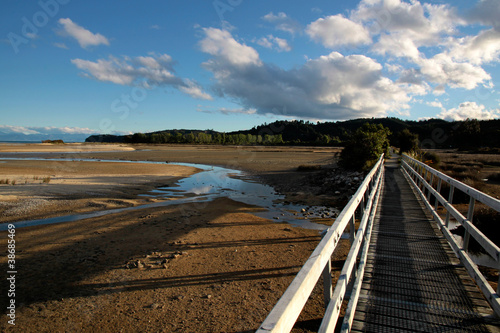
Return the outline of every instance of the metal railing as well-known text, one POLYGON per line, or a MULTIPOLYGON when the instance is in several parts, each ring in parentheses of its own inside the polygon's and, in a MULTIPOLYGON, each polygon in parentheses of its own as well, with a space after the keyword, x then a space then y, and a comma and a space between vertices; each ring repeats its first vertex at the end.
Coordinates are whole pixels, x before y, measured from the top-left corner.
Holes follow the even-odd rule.
POLYGON ((365 178, 357 191, 324 236, 316 248, 258 330, 257 333, 272 332, 290 332, 294 325, 311 293, 321 276, 323 277, 324 293, 326 311, 319 332, 334 332, 342 304, 346 296, 349 284, 353 277, 356 277, 351 293, 347 311, 344 317, 343 329, 348 330, 352 323, 354 312, 361 287, 361 281, 364 271, 370 240, 372 224, 377 208, 383 180, 384 155, 382 155, 376 164, 365 178), (343 234, 349 224, 351 247, 340 276, 333 291, 332 289, 331 264, 331 257, 343 234), (360 211, 361 221, 357 230, 355 230, 356 210, 360 211))
POLYGON ((407 155, 403 155, 401 165, 405 176, 414 187, 433 216, 443 234, 466 269, 479 287, 496 314, 500 316, 500 301, 499 297, 500 287, 500 280, 496 293, 468 254, 469 241, 472 236, 490 257, 496 261, 496 269, 500 269, 500 248, 483 234, 477 227, 472 224, 475 204, 478 201, 500 213, 500 201, 467 185, 456 180, 407 155), (455 208, 452 204, 456 189, 469 196, 468 212, 466 217, 455 208), (449 225, 451 216, 466 230, 461 245, 450 231, 449 225), (444 198, 441 193, 444 181, 449 186, 448 199, 444 198), (444 222, 438 212, 439 204, 447 211, 444 222), (430 202, 434 197, 434 205, 430 202))

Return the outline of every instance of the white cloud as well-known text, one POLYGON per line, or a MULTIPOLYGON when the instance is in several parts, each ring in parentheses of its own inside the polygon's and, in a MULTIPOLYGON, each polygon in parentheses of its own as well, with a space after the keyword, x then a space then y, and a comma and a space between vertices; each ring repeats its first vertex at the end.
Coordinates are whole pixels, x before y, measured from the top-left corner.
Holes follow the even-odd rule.
POLYGON ((484 25, 493 26, 498 30, 500 27, 500 19, 499 21, 500 13, 500 8, 498 0, 480 0, 477 4, 468 14, 468 18, 472 23, 478 22, 484 25))
POLYGON ((203 91, 201 87, 194 81, 177 77, 173 72, 173 60, 169 55, 165 54, 159 55, 151 54, 148 56, 140 56, 135 58, 125 57, 120 59, 115 57, 109 57, 109 59, 99 59, 95 62, 81 59, 74 59, 70 61, 80 69, 84 71, 84 76, 105 82, 111 82, 115 84, 141 86, 147 88, 158 86, 171 86, 195 98, 202 99, 211 99, 212 97, 203 91))
POLYGON ((184 79, 184 81, 185 85, 181 86, 179 86, 179 90, 189 95, 194 98, 206 100, 213 100, 212 96, 205 92, 203 90, 201 86, 195 82, 189 79, 184 79))
POLYGON ((238 43, 228 31, 215 28, 204 28, 205 37, 200 43, 201 50, 233 65, 259 65, 261 62, 259 58, 259 55, 255 49, 244 44, 238 43))
POLYGON ((284 12, 280 12, 276 15, 272 12, 271 12, 262 17, 263 20, 270 23, 274 25, 277 30, 284 31, 292 34, 293 35, 298 32, 302 30, 300 23, 299 23, 288 16, 284 12))
POLYGON ((482 31, 476 36, 469 36, 461 39, 455 40, 449 53, 451 57, 460 61, 467 61, 473 64, 478 65, 495 61, 499 61, 500 51, 500 30, 490 29, 482 31))
MULTIPOLYGON (((232 58, 241 56, 228 51, 221 51, 221 45, 230 45, 230 50, 241 50, 248 53, 248 47, 238 42, 226 31, 223 39, 218 39, 218 48, 201 48, 214 57, 202 65, 208 70, 212 72, 215 80, 214 91, 221 97, 229 97, 241 105, 243 110, 255 109, 258 113, 321 119, 344 119, 362 117, 382 116, 390 112, 405 112, 413 94, 418 90, 414 85, 407 83, 399 84, 383 76, 381 64, 370 58, 360 55, 344 56, 336 52, 307 61, 303 66, 287 70, 282 69, 277 66, 260 61, 258 53, 250 52, 252 58, 245 54, 244 58, 252 61, 236 61, 232 58)), ((211 31, 206 29, 207 34, 211 31)))
POLYGON ((439 108, 444 111, 445 111, 445 109, 441 102, 436 100, 437 101, 427 102, 426 104, 433 107, 439 108))
POLYGON ((73 22, 70 18, 62 18, 58 21, 62 26, 61 33, 69 36, 75 38, 81 47, 85 49, 89 46, 95 46, 103 44, 105 45, 109 45, 108 39, 104 36, 98 33, 95 34, 73 22))
POLYGON ((307 26, 306 33, 314 40, 321 43, 326 47, 331 48, 341 45, 351 45, 368 44, 372 42, 368 30, 364 28, 361 24, 356 23, 340 15, 335 15, 318 19, 307 26))
POLYGON ((65 45, 67 44, 61 43, 53 43, 53 45, 59 48, 63 49, 67 49, 69 48, 65 45))
POLYGON ((216 110, 208 110, 200 109, 196 110, 199 112, 210 113, 221 113, 225 115, 240 114, 250 115, 258 113, 257 112, 257 110, 253 108, 248 109, 244 108, 235 108, 231 109, 227 108, 220 108, 216 110))
POLYGON ((448 85, 453 88, 457 88, 474 89, 480 84, 491 80, 491 76, 482 68, 466 62, 456 62, 449 56, 441 52, 430 59, 421 58, 418 62, 422 74, 430 81, 439 85, 448 85))
POLYGON ((0 133, 5 134, 23 134, 27 135, 48 134, 95 134, 98 132, 89 128, 71 127, 43 127, 27 126, 29 127, 20 126, 0 125, 0 133))
POLYGON ((30 134, 39 134, 39 132, 35 130, 25 127, 20 126, 0 125, 0 133, 5 134, 10 134, 12 133, 29 135, 30 134))
POLYGON ((267 37, 263 37, 255 41, 258 45, 271 49, 275 49, 279 52, 284 52, 282 51, 288 52, 292 50, 292 49, 287 40, 273 36, 274 35, 268 35, 267 37))
POLYGON ((469 119, 476 119, 481 120, 496 119, 500 118, 500 109, 492 110, 486 110, 485 105, 479 105, 474 102, 465 102, 460 104, 458 108, 453 108, 448 110, 444 110, 436 116, 449 121, 459 121, 469 119))

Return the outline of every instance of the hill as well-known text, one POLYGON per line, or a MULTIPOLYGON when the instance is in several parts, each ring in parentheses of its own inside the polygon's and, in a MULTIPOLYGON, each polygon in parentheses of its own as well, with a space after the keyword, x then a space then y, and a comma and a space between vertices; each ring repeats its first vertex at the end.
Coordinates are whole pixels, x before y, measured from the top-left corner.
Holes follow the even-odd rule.
POLYGON ((165 143, 218 144, 253 145, 261 144, 266 145, 325 145, 338 146, 343 144, 355 130, 365 123, 376 124, 381 124, 391 130, 390 143, 398 147, 398 135, 404 128, 418 135, 420 144, 424 148, 447 148, 500 147, 500 120, 470 120, 450 122, 439 119, 433 119, 418 121, 403 120, 396 118, 369 118, 367 119, 357 119, 345 121, 316 123, 301 120, 287 121, 280 120, 269 124, 265 123, 247 130, 243 130, 226 133, 209 130, 196 130, 178 129, 166 130, 148 133, 136 133, 132 135, 119 136, 111 135, 93 135, 87 138, 86 142, 148 143, 160 144, 165 143))

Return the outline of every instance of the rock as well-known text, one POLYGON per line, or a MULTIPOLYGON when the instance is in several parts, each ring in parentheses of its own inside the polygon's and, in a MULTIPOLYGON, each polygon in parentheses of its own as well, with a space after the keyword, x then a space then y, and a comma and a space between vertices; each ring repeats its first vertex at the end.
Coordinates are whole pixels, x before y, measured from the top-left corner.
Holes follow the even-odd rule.
POLYGON ((156 309, 160 307, 161 306, 157 303, 152 303, 149 307, 149 308, 154 309, 156 309))
POLYGON ((289 228, 284 228, 284 231, 290 232, 293 230, 289 228))
POLYGON ((303 213, 307 212, 306 211, 306 209, 302 208, 301 211, 303 213))
POLYGON ((204 296, 201 298, 208 299, 212 298, 212 295, 208 294, 204 296))
POLYGON ((275 220, 279 220, 279 217, 274 217, 275 220))
POLYGON ((181 300, 185 298, 185 296, 183 295, 176 295, 178 296, 174 296, 173 299, 176 300, 181 300))
POLYGON ((144 268, 144 264, 139 260, 137 260, 135 267, 139 268, 141 268, 139 269, 144 268))

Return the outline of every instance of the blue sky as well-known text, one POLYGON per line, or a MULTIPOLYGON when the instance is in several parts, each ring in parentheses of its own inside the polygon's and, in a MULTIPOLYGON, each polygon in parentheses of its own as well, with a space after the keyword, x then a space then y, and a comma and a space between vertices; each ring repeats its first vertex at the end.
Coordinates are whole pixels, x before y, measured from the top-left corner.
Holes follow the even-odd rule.
POLYGON ((278 119, 302 119, 314 121, 332 121, 366 117, 392 116, 407 119, 442 118, 450 121, 468 118, 488 119, 500 117, 500 70, 498 65, 500 52, 500 0, 464 1, 429 1, 373 0, 340 2, 328 0, 300 1, 267 0, 113 1, 42 0, 25 2, 6 0, 1 4, 0 65, 0 133, 115 133, 144 132, 176 128, 210 129, 229 131, 248 128, 278 119))

